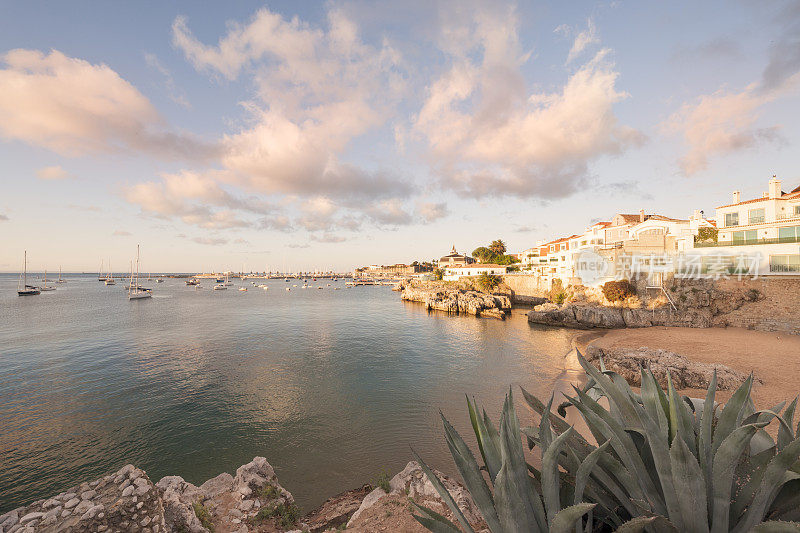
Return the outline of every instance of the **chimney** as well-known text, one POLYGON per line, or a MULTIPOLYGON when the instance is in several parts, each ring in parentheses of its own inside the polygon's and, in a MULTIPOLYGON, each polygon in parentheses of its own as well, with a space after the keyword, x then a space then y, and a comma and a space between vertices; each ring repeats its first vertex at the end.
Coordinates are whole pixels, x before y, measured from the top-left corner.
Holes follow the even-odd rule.
POLYGON ((695 210, 693 213, 693 220, 700 220, 701 218, 701 214, 700 210, 695 210))
POLYGON ((639 222, 644 222, 645 220, 645 213, 644 209, 640 209, 639 218, 639 222))
POLYGON ((733 203, 736 204, 740 203, 740 191, 737 190, 733 192, 733 203))
POLYGON ((782 194, 781 187, 781 181, 777 179, 775 175, 769 180, 769 198, 772 199, 780 198, 782 194))

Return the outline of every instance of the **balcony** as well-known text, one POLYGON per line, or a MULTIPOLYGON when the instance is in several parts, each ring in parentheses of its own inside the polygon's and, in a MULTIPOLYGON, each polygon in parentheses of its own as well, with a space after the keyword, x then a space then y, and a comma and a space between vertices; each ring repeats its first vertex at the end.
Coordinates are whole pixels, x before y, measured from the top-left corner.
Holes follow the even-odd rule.
POLYGON ((736 240, 732 241, 704 242, 695 242, 695 248, 715 247, 736 246, 761 245, 772 244, 795 243, 800 243, 800 236, 795 236, 793 237, 787 237, 767 239, 736 240))
POLYGON ((777 214, 776 216, 776 220, 783 220, 800 219, 800 213, 792 213, 790 214, 777 214))
POLYGON ((783 265, 770 264, 770 272, 783 272, 787 273, 794 272, 800 272, 800 265, 796 264, 781 264, 783 265))
POLYGON ((762 216, 753 216, 749 218, 749 224, 758 224, 763 223, 765 222, 765 218, 762 214, 762 216))

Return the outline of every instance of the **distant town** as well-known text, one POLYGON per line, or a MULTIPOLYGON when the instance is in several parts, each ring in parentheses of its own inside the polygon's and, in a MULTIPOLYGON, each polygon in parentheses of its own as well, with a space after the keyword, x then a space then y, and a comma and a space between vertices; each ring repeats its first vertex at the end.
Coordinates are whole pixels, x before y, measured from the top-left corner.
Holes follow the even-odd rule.
POLYGON ((761 197, 742 200, 740 191, 733 191, 728 203, 717 207, 714 217, 706 217, 703 211, 695 210, 687 219, 648 212, 641 208, 638 213, 618 213, 609 220, 592 223, 583 232, 539 242, 519 252, 507 253, 503 242, 498 240, 469 254, 459 252, 454 244, 449 253, 436 260, 407 264, 371 265, 355 269, 354 277, 375 279, 405 277, 451 280, 480 275, 531 275, 542 289, 549 289, 555 282, 563 285, 600 285, 607 281, 629 276, 633 272, 646 272, 653 286, 660 286, 665 274, 723 277, 734 275, 765 276, 798 275, 800 267, 800 184, 787 193, 783 191, 781 181, 773 175, 761 197))

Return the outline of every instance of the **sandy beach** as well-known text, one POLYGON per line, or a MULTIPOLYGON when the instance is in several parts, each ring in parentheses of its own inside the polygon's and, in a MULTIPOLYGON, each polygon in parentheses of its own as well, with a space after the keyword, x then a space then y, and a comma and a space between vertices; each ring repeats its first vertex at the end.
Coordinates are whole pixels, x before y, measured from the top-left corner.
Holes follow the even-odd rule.
MULTIPOLYGON (((736 370, 748 373, 752 372, 764 382, 753 386, 753 398, 757 408, 769 408, 784 400, 789 401, 800 393, 800 336, 774 332, 766 332, 735 328, 697 328, 653 327, 637 329, 625 329, 587 332, 577 336, 575 340, 576 347, 583 352, 589 344, 607 348, 632 347, 646 347, 668 350, 699 362, 725 364, 736 370)), ((690 396, 703 397, 706 391, 686 389, 679 392, 690 396)), ((717 399, 725 402, 734 391, 718 391, 717 399)))

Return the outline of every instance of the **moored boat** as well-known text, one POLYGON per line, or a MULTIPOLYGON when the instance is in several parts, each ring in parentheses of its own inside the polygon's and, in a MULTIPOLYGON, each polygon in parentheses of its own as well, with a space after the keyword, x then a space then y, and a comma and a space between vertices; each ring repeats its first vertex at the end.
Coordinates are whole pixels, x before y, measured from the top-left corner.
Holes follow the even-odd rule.
POLYGON ((27 251, 24 252, 24 260, 23 273, 20 280, 22 285, 18 282, 18 296, 40 295, 40 292, 37 287, 33 286, 27 284, 27 251))

